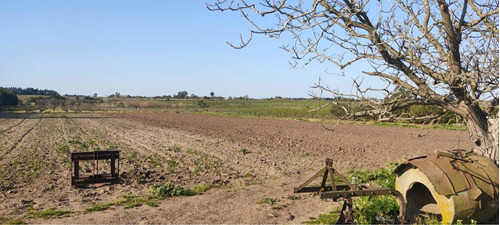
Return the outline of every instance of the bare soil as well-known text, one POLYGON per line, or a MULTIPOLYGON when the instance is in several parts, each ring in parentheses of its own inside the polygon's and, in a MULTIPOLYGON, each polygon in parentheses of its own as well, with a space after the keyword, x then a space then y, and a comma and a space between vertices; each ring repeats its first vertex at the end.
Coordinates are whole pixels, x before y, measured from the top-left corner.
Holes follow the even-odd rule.
MULTIPOLYGON (((323 167, 325 158, 333 158, 335 167, 341 171, 352 169, 374 169, 390 162, 398 162, 410 157, 458 148, 469 149, 473 146, 468 140, 467 132, 342 124, 333 132, 326 131, 319 123, 268 119, 252 119, 202 115, 167 113, 125 113, 121 114, 0 114, 0 217, 4 222, 15 218, 31 223, 299 223, 322 213, 327 213, 337 207, 337 203, 322 201, 312 194, 293 194, 293 188, 298 186, 323 167), (120 169, 122 183, 117 185, 97 184, 82 188, 70 187, 71 167, 69 160, 69 152, 99 150, 116 149, 121 151, 120 169), (158 207, 143 206, 126 209, 122 206, 115 206, 103 211, 84 213, 85 209, 95 204, 104 204, 117 201, 125 195, 143 196, 148 194, 152 184, 168 182, 188 188, 201 184, 209 184, 215 186, 202 195, 174 197, 162 200, 158 207), (72 211, 69 217, 52 217, 38 218, 34 213, 50 208, 72 211), (272 209, 272 205, 256 203, 263 198, 277 199, 276 205, 284 205, 283 209, 272 209), (290 195, 298 196, 297 200, 288 199, 290 195)), ((83 172, 92 171, 92 165, 83 164, 83 172)), ((102 164, 100 171, 110 169, 102 164)))

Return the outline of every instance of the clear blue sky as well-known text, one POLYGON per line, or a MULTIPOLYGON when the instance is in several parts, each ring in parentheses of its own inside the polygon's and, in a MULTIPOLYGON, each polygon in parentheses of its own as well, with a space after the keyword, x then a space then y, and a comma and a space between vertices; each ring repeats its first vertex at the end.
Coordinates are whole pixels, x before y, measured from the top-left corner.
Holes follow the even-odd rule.
POLYGON ((238 43, 240 33, 246 35, 250 25, 236 13, 209 12, 206 8, 205 1, 193 0, 179 1, 157 0, 139 1, 109 0, 0 0, 0 86, 29 87, 55 90, 62 94, 79 94, 104 96, 117 92, 123 94, 148 96, 169 95, 185 90, 192 94, 203 96, 213 91, 218 96, 239 96, 248 95, 254 98, 261 98, 277 96, 296 97, 306 97, 311 85, 321 76, 331 87, 352 90, 349 78, 339 82, 323 71, 338 72, 334 65, 316 63, 302 69, 292 69, 288 62, 290 55, 278 47, 290 41, 285 39, 279 40, 255 36, 251 45, 240 51, 227 46, 226 41, 238 43))

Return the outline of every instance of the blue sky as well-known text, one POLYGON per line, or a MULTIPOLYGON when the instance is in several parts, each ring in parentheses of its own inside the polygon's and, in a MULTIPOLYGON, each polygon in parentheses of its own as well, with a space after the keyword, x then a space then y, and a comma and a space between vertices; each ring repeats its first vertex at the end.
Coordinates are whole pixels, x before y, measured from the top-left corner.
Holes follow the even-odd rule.
POLYGON ((107 0, 18 0, 14 1, 0 0, 0 86, 29 87, 55 90, 62 94, 79 94, 104 96, 117 92, 123 94, 148 96, 169 95, 185 90, 192 94, 203 96, 213 91, 218 96, 248 96, 256 98, 279 96, 294 97, 306 97, 311 85, 320 77, 332 87, 350 91, 352 82, 348 78, 340 80, 325 74, 325 70, 339 72, 335 65, 315 63, 302 69, 291 68, 288 62, 290 55, 278 47, 291 41, 285 38, 277 40, 258 35, 246 49, 237 50, 227 46, 226 41, 238 43, 240 33, 246 35, 250 25, 236 13, 209 12, 204 1, 193 0, 187 1, 151 0, 145 1, 107 0))

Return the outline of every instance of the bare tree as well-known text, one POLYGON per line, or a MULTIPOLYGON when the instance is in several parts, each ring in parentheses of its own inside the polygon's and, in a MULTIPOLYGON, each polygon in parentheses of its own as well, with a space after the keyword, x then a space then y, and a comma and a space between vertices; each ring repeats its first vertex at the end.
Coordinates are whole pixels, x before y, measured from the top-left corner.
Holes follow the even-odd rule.
POLYGON ((237 1, 218 1, 207 5, 208 9, 214 11, 236 11, 253 26, 247 38, 240 36, 242 42, 238 45, 229 44, 235 48, 243 48, 251 42, 253 35, 259 34, 277 38, 283 35, 290 35, 294 40, 282 48, 292 54, 292 66, 303 67, 315 60, 332 63, 339 66, 342 76, 345 68, 361 62, 370 65, 359 77, 372 76, 378 77, 388 84, 381 87, 364 86, 361 79, 354 79, 356 93, 346 94, 325 86, 319 82, 314 85, 321 93, 328 92, 337 95, 357 98, 364 104, 363 111, 353 112, 351 116, 376 116, 383 121, 398 118, 393 112, 399 109, 413 105, 435 105, 459 115, 467 123, 471 140, 477 145, 476 152, 489 157, 498 165, 498 115, 492 115, 492 108, 498 104, 498 89, 499 67, 498 63, 499 17, 498 0, 380 0, 376 1, 364 0, 314 0, 310 1, 264 0, 254 3, 243 0, 237 1), (386 96, 382 102, 369 98, 370 93, 382 91, 386 96), (410 95, 397 95, 400 89, 406 90, 410 95))

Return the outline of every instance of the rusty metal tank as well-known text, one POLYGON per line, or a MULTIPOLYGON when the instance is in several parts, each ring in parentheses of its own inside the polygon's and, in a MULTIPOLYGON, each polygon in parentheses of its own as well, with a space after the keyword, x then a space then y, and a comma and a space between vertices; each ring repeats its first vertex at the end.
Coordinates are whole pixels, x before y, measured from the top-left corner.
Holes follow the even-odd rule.
POLYGON ((431 155, 413 158, 396 168, 395 172, 397 176, 395 187, 404 197, 407 204, 407 218, 414 218, 419 215, 433 215, 441 220, 442 224, 452 224, 458 220, 462 220, 466 223, 474 220, 480 223, 489 221, 496 216, 498 216, 498 203, 499 169, 491 159, 463 150, 452 150, 454 151, 441 152, 431 155))

